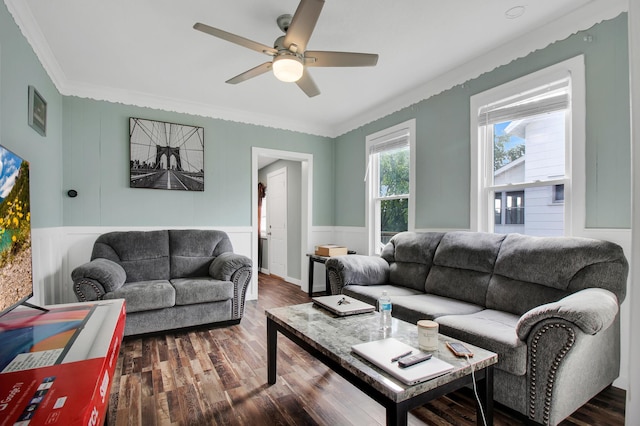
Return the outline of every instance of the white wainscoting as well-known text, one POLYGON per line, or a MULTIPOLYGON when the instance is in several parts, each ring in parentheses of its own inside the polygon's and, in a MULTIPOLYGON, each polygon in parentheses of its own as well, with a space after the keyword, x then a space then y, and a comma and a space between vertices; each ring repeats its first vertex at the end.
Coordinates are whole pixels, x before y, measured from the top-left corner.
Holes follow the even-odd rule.
MULTIPOLYGON (((621 306, 620 313, 621 335, 621 354, 620 375, 613 385, 619 388, 629 390, 629 373, 630 369, 629 356, 631 333, 631 304, 629 295, 631 294, 631 276, 629 276, 627 283, 627 296, 621 306)), ((623 249, 628 262, 632 259, 631 254, 632 234, 630 229, 583 229, 578 236, 614 242, 620 245, 623 249)))
MULTIPOLYGON (((77 301, 72 289, 71 272, 74 268, 90 260, 93 245, 97 237, 104 233, 114 231, 129 231, 133 230, 146 231, 162 229, 188 229, 196 227, 179 228, 175 227, 62 227, 60 228, 38 228, 32 230, 34 293, 33 303, 44 304, 53 304, 68 303, 77 301)), ((234 252, 250 257, 253 243, 251 227, 199 227, 197 229, 218 229, 226 232, 229 236, 234 248, 234 252)), ((253 261, 254 267, 252 281, 247 291, 247 300, 257 299, 257 262, 253 261)))
POLYGON ((65 293, 65 286, 71 291, 71 283, 70 276, 65 276, 63 270, 63 259, 66 253, 64 242, 64 232, 63 228, 33 228, 31 233, 32 243, 32 269, 34 288, 34 296, 29 302, 38 305, 43 305, 70 302, 78 302, 75 297, 69 300, 60 297, 60 293, 65 293))

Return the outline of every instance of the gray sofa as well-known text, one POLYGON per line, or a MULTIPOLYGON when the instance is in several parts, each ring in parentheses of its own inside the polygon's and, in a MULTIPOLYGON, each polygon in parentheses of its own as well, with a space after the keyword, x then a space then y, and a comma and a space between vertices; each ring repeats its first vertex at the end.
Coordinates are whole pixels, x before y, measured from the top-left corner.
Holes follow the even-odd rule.
POLYGON ((145 231, 110 232, 99 236, 94 244, 90 262, 72 270, 73 289, 79 301, 124 298, 126 303, 127 316, 124 335, 133 335, 214 323, 238 323, 243 316, 246 291, 251 278, 251 260, 245 256, 233 253, 233 247, 226 233, 218 230, 158 230, 160 231, 145 231))
POLYGON ((331 257, 326 263, 332 294, 342 293, 373 304, 385 289, 392 298, 393 316, 414 323, 421 319, 432 319, 438 322, 442 333, 498 353, 499 361, 495 369, 494 392, 495 400, 523 414, 530 421, 542 424, 556 424, 612 383, 619 375, 620 349, 619 306, 625 297, 628 266, 621 247, 613 243, 583 238, 534 237, 517 234, 506 235, 470 232, 422 233, 405 232, 395 235, 385 247, 380 257, 359 255, 331 257))

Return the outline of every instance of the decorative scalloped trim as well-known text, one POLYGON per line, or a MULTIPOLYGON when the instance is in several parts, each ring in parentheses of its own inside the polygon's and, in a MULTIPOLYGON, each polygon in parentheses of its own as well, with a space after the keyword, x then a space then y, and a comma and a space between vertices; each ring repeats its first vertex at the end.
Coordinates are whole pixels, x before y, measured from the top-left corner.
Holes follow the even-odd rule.
POLYGON ((600 22, 611 19, 628 10, 628 2, 624 0, 594 0, 583 7, 453 69, 411 91, 371 107, 367 112, 349 118, 343 122, 328 126, 317 123, 303 123, 275 115, 251 113, 196 103, 180 99, 161 97, 145 93, 84 84, 68 80, 39 28, 27 3, 22 0, 4 0, 12 16, 60 93, 66 96, 75 96, 97 100, 220 119, 230 121, 294 131, 328 137, 336 137, 362 126, 385 117, 500 67, 560 40, 587 29, 600 22))
POLYGON ((567 331, 567 340, 556 356, 547 375, 546 381, 543 410, 543 424, 549 425, 551 400, 553 396, 553 391, 556 374, 560 364, 575 342, 575 331, 570 327, 565 324, 557 323, 544 325, 540 330, 538 330, 532 340, 530 352, 531 361, 529 397, 529 418, 535 420, 537 404, 537 391, 536 387, 537 365, 537 350, 539 341, 544 334, 551 329, 556 328, 561 328, 567 331))

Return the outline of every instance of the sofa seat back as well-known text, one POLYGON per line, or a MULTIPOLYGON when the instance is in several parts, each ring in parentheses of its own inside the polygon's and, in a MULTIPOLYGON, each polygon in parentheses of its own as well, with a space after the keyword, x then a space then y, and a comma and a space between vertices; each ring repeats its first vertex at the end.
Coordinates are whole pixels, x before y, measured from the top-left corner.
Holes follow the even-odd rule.
POLYGON ((449 232, 443 236, 433 258, 433 266, 426 279, 424 290, 428 293, 451 298, 482 306, 485 306, 487 291, 498 253, 505 236, 501 234, 475 233, 460 231, 449 232))
POLYGON ((225 252, 233 252, 232 244, 225 232, 217 230, 160 230, 158 231, 131 231, 106 233, 99 236, 94 244, 91 259, 106 258, 121 265, 126 273, 126 283, 157 280, 168 280, 176 278, 209 277, 209 267, 213 259, 225 252))
POLYGON ((622 303, 626 294, 626 279, 628 272, 628 264, 621 247, 610 242, 574 237, 536 237, 517 234, 509 234, 502 243, 487 291, 485 307, 521 315, 533 308, 548 303, 554 302, 568 295, 587 288, 604 288, 614 293, 618 299, 618 303, 622 303))
POLYGON ((126 273, 126 282, 137 282, 155 280, 170 280, 169 247, 168 230, 159 231, 137 231, 111 232, 100 235, 95 241, 92 253, 91 260, 98 258, 105 258, 121 265, 126 273))
POLYGON ((233 246, 228 236, 224 231, 214 230, 168 230, 170 257, 170 278, 205 277, 209 276, 209 267, 213 259, 225 252, 233 252, 233 246))
POLYGON ((389 263, 389 283, 395 285, 405 287, 424 292, 425 281, 432 267, 434 255, 437 248, 444 233, 430 232, 422 233, 404 232, 395 235, 384 248, 380 256, 389 263))

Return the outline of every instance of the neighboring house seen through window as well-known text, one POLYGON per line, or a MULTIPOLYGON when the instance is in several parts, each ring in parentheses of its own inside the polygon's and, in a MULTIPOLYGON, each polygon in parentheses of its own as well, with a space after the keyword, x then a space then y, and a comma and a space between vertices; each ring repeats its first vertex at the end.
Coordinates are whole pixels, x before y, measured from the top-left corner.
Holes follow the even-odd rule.
POLYGON ((561 236, 571 233, 567 228, 568 216, 565 211, 565 192, 570 193, 572 182, 572 130, 575 118, 573 101, 576 90, 585 90, 571 83, 579 69, 572 69, 571 60, 472 97, 472 165, 477 165, 476 172, 472 177, 472 202, 477 201, 478 230, 500 233, 518 233, 543 236, 561 236))

